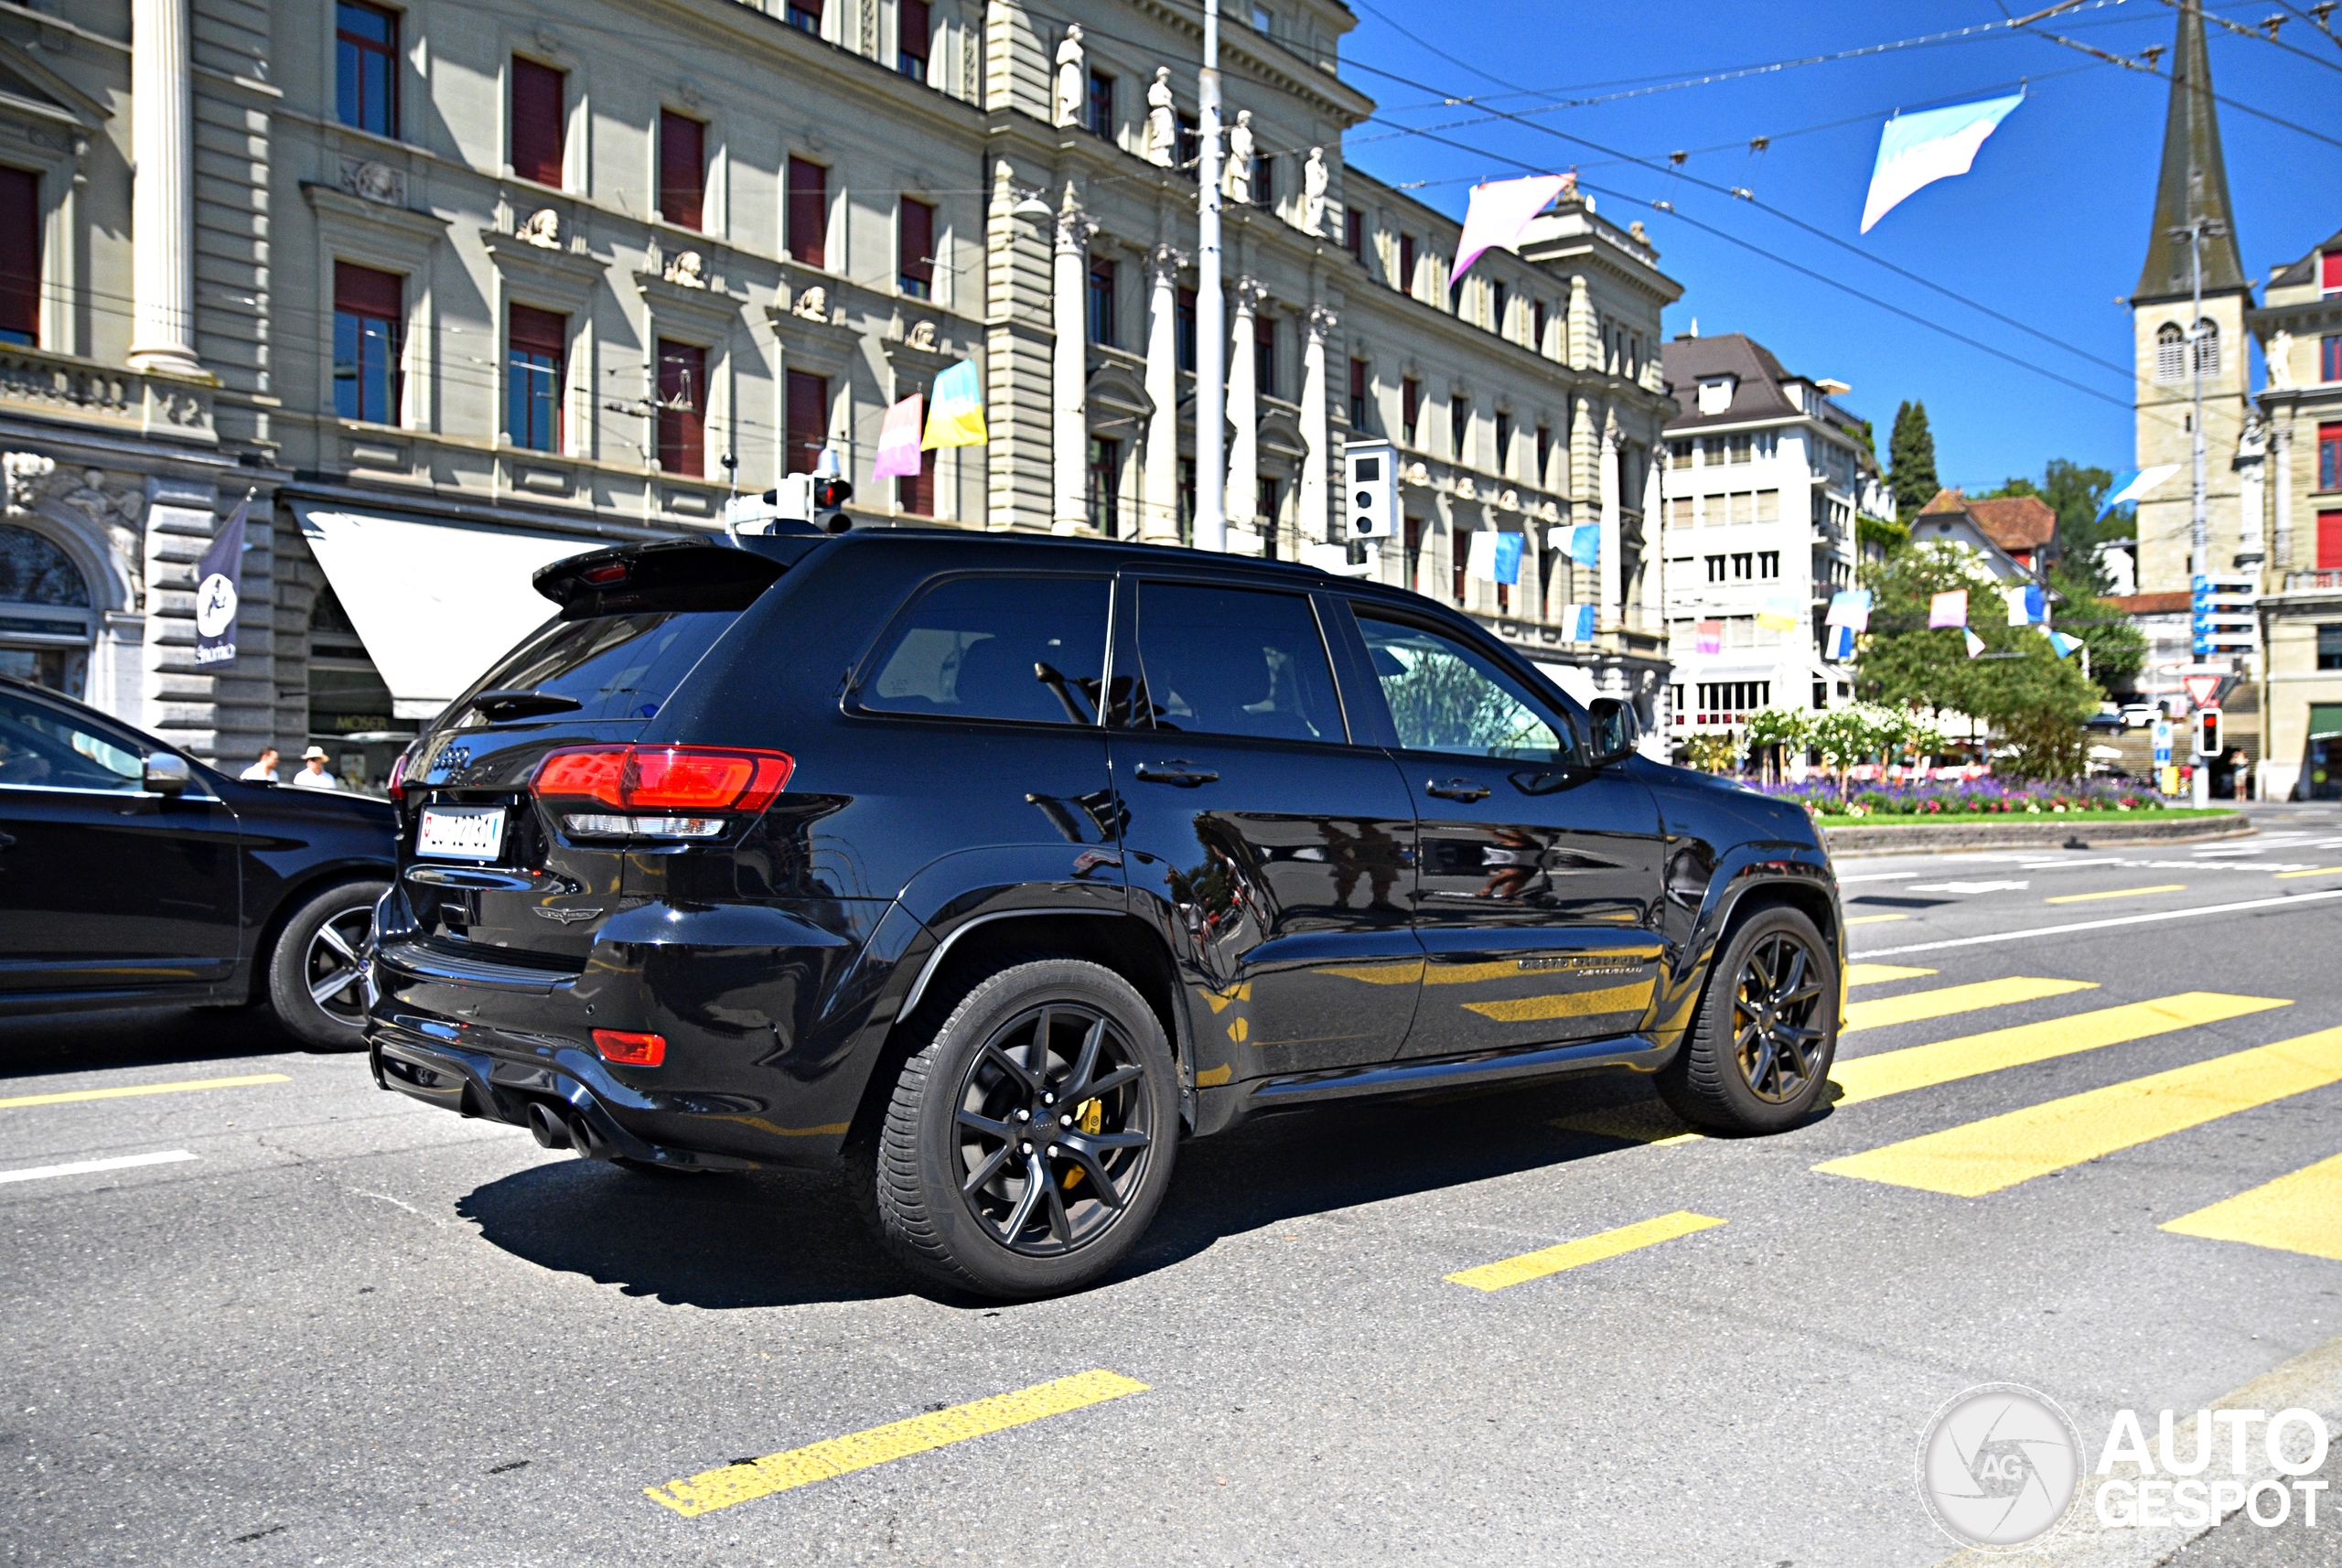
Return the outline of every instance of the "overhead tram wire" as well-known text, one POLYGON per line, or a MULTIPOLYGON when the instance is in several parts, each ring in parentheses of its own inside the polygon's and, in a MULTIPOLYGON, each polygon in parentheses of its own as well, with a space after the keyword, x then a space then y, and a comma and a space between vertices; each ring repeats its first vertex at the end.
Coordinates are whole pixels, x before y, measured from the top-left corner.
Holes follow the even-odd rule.
MULTIPOLYGON (((2023 29, 2030 36, 2065 47, 2141 73, 2148 74, 2168 83, 2174 79, 2159 66, 2109 53, 2086 43, 2029 25, 2023 29)), ((2342 147, 2341 140, 2215 91, 2206 94, 2216 102, 2336 147, 2342 147)))
MULTIPOLYGON (((2284 43, 2272 32, 2245 27, 2207 9, 2199 12, 2205 18, 2236 35, 2265 44, 2309 61, 2329 70, 2342 72, 2342 61, 2336 61, 2284 43)), ((2177 8, 2177 0, 2164 0, 2164 4, 2177 8)))

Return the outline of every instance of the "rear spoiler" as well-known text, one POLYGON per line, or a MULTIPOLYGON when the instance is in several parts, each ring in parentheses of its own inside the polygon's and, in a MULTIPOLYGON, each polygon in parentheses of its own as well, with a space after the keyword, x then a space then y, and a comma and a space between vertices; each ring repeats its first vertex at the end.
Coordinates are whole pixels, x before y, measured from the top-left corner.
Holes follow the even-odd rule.
POLYGON ((536 591, 560 607, 564 621, 628 613, 740 610, 747 607, 785 572, 790 562, 762 551, 741 549, 709 541, 688 539, 605 549, 564 559, 537 570, 532 580, 536 591))

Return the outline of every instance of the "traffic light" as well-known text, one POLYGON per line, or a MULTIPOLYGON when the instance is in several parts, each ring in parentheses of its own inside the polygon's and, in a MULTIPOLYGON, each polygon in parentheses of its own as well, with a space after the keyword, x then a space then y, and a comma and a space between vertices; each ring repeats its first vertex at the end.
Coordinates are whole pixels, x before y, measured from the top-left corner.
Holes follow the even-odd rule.
POLYGON ((843 510, 854 492, 852 483, 841 476, 815 476, 811 485, 811 522, 826 533, 843 533, 851 527, 851 521, 843 510))
POLYGON ((1339 537, 1352 542, 1391 537, 1395 531, 1396 492, 1395 451, 1388 442, 1349 442, 1345 450, 1345 514, 1348 522, 1339 537))
POLYGON ((2216 707, 2206 707, 2198 710, 2196 720, 2193 753, 2197 757, 2214 758, 2221 755, 2221 710, 2216 707))

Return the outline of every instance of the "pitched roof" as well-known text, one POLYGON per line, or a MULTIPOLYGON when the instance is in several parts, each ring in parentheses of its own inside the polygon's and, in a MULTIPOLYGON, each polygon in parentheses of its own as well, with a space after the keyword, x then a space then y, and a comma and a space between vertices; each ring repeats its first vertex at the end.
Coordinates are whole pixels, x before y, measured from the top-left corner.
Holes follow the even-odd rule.
POLYGON ((1793 380, 1769 350, 1740 333, 1701 338, 1680 337, 1665 344, 1661 349, 1662 372, 1682 412, 1666 426, 1671 431, 1771 417, 1796 416, 1799 412, 1782 390, 1782 382, 1793 380), (1726 374, 1735 380, 1732 403, 1722 414, 1702 414, 1697 407, 1700 381, 1726 374))
POLYGON ((2191 596, 2186 590, 2116 596, 2108 600, 2127 615, 2139 616, 2187 613, 2191 607, 2191 596))
POLYGON ((2056 534, 2057 513, 2037 495, 1969 500, 1965 510, 1981 530, 1999 546, 2013 554, 2036 550, 2048 543, 2056 534))
POLYGON ((2142 272, 2131 297, 2134 303, 2189 295, 2195 284, 2190 242, 2185 234, 2175 240, 2171 232, 2202 219, 2218 225, 2217 231, 2208 229, 2202 239, 2202 288, 2205 295, 2250 289, 2237 242, 2218 131, 2199 0, 2178 0, 2177 33, 2172 58, 2166 122, 2153 220, 2142 272))
POLYGON ((1958 488, 1941 489, 1921 510, 1921 514, 1965 512, 1968 509, 1963 491, 1958 488))
POLYGON ((2342 251, 2342 231, 2332 236, 2291 263, 2281 263, 2273 270, 2269 281, 2270 287, 2277 287, 2309 284, 2316 278, 2319 258, 2322 253, 2342 251))

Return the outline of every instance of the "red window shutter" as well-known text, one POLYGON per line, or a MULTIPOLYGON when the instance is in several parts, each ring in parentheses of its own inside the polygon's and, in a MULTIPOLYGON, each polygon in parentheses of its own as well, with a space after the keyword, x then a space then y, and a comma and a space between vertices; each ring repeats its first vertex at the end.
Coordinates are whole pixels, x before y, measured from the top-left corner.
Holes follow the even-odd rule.
POLYGON ((400 275, 338 260, 334 268, 334 297, 336 309, 396 321, 403 317, 403 280, 400 275))
POLYGON ((906 198, 902 199, 898 231, 898 271, 905 283, 916 283, 931 289, 934 276, 934 208, 927 203, 906 198))
POLYGON ((785 454, 785 473, 811 473, 826 439, 829 403, 827 378, 805 372, 789 371, 787 381, 787 446, 785 454))
POLYGON ((38 346, 39 338, 39 295, 41 277, 41 232, 38 177, 30 171, 0 166, 0 339, 38 346))
POLYGON ((2342 291, 2342 251, 2322 252, 2320 259, 2321 266, 2321 291, 2326 293, 2342 291))
POLYGON ((2322 570, 2342 570, 2342 510, 2324 510, 2317 515, 2317 569, 2322 570))
POLYGON ((512 61, 511 94, 510 159, 515 176, 557 188, 563 184, 564 124, 564 73, 543 65, 515 57, 512 61))
POLYGON ((898 53, 924 60, 929 56, 932 33, 930 8, 926 0, 897 0, 898 53))
POLYGON ((546 355, 558 361, 566 354, 566 316, 515 304, 510 306, 509 336, 511 349, 546 355))
POLYGON ((789 254, 798 262, 811 266, 825 267, 825 239, 827 210, 825 166, 792 156, 788 161, 786 216, 789 254))
POLYGON ((704 124, 683 115, 662 110, 660 125, 660 209, 666 221, 694 231, 703 229, 705 182, 704 124))
POLYGON ((704 474, 704 418, 706 404, 705 349, 661 338, 658 341, 659 458, 663 471, 699 478, 704 474))

